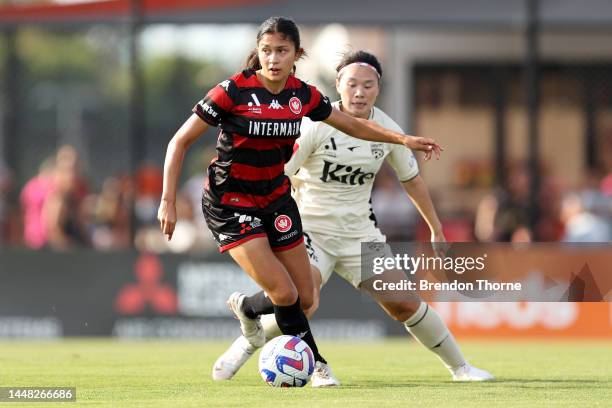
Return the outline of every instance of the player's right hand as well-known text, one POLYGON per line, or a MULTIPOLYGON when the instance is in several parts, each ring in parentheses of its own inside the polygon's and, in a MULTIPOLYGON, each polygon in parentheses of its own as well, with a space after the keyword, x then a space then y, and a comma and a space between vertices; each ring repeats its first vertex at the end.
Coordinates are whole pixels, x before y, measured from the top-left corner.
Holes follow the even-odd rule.
POLYGON ((162 232, 167 238, 168 241, 171 240, 175 227, 177 219, 176 210, 176 205, 174 201, 171 202, 163 199, 162 200, 159 207, 158 212, 157 218, 160 224, 160 228, 162 232))
POLYGON ((425 152, 425 160, 429 161, 434 153, 437 159, 439 159, 442 151, 444 150, 436 141, 430 138, 421 137, 413 136, 407 136, 405 139, 403 144, 407 147, 411 149, 425 152))

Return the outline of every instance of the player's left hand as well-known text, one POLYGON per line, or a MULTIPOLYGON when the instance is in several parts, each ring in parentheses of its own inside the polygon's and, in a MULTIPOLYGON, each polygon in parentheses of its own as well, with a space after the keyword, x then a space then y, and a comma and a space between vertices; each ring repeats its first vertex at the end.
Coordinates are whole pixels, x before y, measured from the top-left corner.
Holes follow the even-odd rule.
POLYGON ((422 137, 412 136, 407 136, 404 141, 404 146, 405 146, 411 149, 425 152, 425 160, 427 161, 431 159, 434 154, 435 154, 436 159, 439 159, 442 151, 444 150, 434 139, 422 137))

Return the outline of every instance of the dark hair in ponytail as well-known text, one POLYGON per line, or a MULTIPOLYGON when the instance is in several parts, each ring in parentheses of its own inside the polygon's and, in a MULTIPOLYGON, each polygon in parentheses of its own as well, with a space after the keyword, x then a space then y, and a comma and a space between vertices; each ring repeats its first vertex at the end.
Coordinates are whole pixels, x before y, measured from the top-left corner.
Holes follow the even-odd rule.
POLYGON ((252 69, 254 70, 258 70, 262 68, 259 59, 258 55, 258 51, 255 47, 255 49, 251 50, 246 60, 246 68, 252 69))
MULTIPOLYGON (((302 48, 301 50, 299 29, 293 20, 283 17, 270 17, 261 24, 257 36, 257 45, 265 33, 266 34, 270 34, 279 33, 294 43, 296 52, 300 51, 304 54, 302 48)), ((259 59, 257 50, 255 47, 250 53, 246 61, 246 67, 254 70, 258 70, 262 68, 259 59)))
POLYGON ((356 62, 366 63, 370 65, 375 68, 381 79, 383 74, 381 65, 377 58, 374 55, 362 50, 357 50, 359 51, 354 51, 345 53, 336 69, 338 73, 346 66, 356 62))

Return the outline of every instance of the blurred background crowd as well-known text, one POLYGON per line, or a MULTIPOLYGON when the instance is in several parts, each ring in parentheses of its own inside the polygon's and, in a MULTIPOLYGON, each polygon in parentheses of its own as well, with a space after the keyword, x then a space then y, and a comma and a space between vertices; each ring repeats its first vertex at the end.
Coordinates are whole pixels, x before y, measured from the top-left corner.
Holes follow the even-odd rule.
MULTIPOLYGON (((0 228, 2 245, 23 246, 35 249, 47 248, 60 251, 75 249, 117 250, 135 247, 141 250, 160 252, 214 251, 214 243, 201 214, 201 197, 207 163, 214 154, 212 149, 201 150, 195 163, 187 163, 188 174, 177 197, 178 222, 173 240, 168 243, 159 232, 156 215, 162 188, 162 166, 152 163, 141 166, 134 176, 126 173, 109 176, 96 187, 82 170, 77 150, 72 145, 64 145, 40 163, 36 173, 22 185, 17 184, 4 165, 0 179, 0 228)), ((523 163, 515 163, 508 170, 508 187, 495 187, 481 195, 472 213, 441 213, 448 239, 453 241, 504 242, 530 242, 537 236, 539 241, 612 242, 612 174, 586 180, 583 185, 565 190, 552 175, 545 177, 540 200, 540 216, 535 231, 528 225, 528 174, 523 163)), ((417 211, 405 194, 390 167, 384 167, 376 180, 372 198, 379 225, 390 239, 397 241, 428 240, 428 232, 417 211)), ((444 199, 444 190, 431 192, 436 203, 444 199)))
MULTIPOLYGON (((215 251, 215 247, 201 213, 200 202, 207 163, 214 157, 215 131, 211 130, 192 148, 184 164, 178 201, 179 222, 172 242, 166 242, 157 227, 156 214, 162 187, 162 167, 166 146, 175 131, 208 89, 243 67, 244 59, 255 43, 256 26, 247 6, 243 8, 248 24, 183 24, 194 15, 163 23, 127 25, 101 21, 84 24, 68 21, 54 25, 6 23, 0 33, 0 246, 66 251, 74 249, 119 250, 133 248, 157 252, 215 251)), ((401 20, 392 28, 381 24, 323 24, 298 20, 308 56, 296 66, 300 77, 318 86, 334 100, 335 63, 346 49, 367 49, 378 56, 383 65, 382 91, 377 104, 410 133, 437 138, 446 149, 441 160, 420 165, 450 241, 537 241, 612 242, 612 29, 566 21, 554 30, 539 33, 539 60, 535 62, 537 77, 537 118, 529 99, 534 91, 528 82, 529 49, 521 26, 505 30, 487 23, 488 15, 475 15, 471 30, 441 21, 426 28, 401 20), (536 117, 539 154, 533 161, 529 119, 536 117), (537 174, 537 188, 533 188, 532 174, 537 174)), ((382 229, 391 240, 429 240, 427 229, 389 167, 378 175, 372 197, 375 214, 382 229)), ((337 15, 358 22, 359 12, 337 15)), ((213 11, 197 18, 214 19, 213 11)), ((0 6, 21 2, 0 1, 0 6)), ((410 16, 418 23, 419 13, 410 16)))

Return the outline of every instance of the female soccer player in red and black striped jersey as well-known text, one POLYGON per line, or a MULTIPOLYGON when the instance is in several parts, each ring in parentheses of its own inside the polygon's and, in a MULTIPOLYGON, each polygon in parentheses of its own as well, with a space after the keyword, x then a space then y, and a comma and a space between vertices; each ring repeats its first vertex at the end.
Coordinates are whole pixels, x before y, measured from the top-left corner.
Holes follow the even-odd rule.
POLYGON ((208 225, 221 251, 227 251, 243 270, 260 285, 273 303, 272 311, 268 302, 246 297, 239 293, 232 294, 227 302, 240 321, 243 334, 254 347, 261 347, 266 340, 259 318, 261 314, 273 312, 283 333, 301 337, 310 345, 316 360, 312 386, 333 385, 337 383, 324 359, 319 353, 303 309, 311 308, 314 290, 309 261, 303 242, 303 233, 298 209, 290 194, 290 183, 283 166, 290 159, 295 139, 299 136, 302 117, 306 116, 314 121, 321 121, 359 139, 398 144, 426 152, 427 157, 440 154, 441 148, 434 140, 405 135, 383 128, 370 120, 354 118, 332 107, 329 101, 313 86, 308 85, 294 76, 295 64, 305 52, 300 45, 299 31, 293 20, 273 16, 262 24, 257 35, 257 46, 247 60, 247 68, 214 87, 194 108, 194 113, 180 128, 169 143, 164 168, 164 187, 158 217, 162 231, 170 240, 177 220, 175 205, 176 187, 185 152, 210 125, 221 127, 217 145, 217 156, 210 164, 203 199, 203 210, 208 225))

